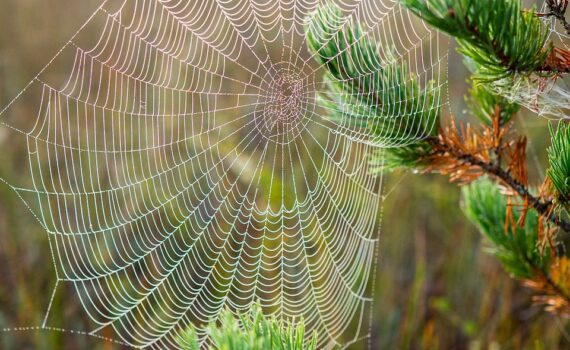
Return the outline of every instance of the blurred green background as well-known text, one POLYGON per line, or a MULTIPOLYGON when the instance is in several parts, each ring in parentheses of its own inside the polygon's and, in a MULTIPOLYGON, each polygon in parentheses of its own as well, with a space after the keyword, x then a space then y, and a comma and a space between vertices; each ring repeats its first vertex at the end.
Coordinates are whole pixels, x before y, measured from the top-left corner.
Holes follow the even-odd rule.
MULTIPOLYGON (((567 321, 545 313, 531 305, 530 292, 509 278, 495 259, 485 253, 485 243, 461 213, 459 205, 459 189, 442 177, 400 173, 390 174, 384 185, 383 221, 380 236, 380 253, 377 270, 374 315, 371 345, 375 349, 570 349, 570 328, 567 321)), ((56 329, 45 330, 34 328, 43 317, 53 289, 55 280, 49 251, 46 247, 47 237, 34 218, 10 188, 0 182, 0 330, 0 349, 116 349, 118 345, 89 336, 56 329)), ((2 0, 0 4, 0 107, 5 106, 49 60, 100 2, 96 0, 2 0)), ((544 150, 548 142, 546 121, 528 113, 521 113, 516 125, 529 136, 529 159, 533 175, 540 175, 544 168, 544 150)), ((0 179, 17 179, 27 166, 26 147, 10 137, 7 128, 0 126, 0 179)), ((467 74, 451 42, 449 71, 450 113, 466 119, 464 97, 468 87, 467 74)), ((66 289, 55 295, 49 319, 57 323, 68 325, 68 329, 86 329, 89 322, 78 304, 68 302, 75 291, 66 289)), ((37 106, 25 106, 17 115, 29 115, 31 119, 15 121, 24 125, 33 122, 37 106)))

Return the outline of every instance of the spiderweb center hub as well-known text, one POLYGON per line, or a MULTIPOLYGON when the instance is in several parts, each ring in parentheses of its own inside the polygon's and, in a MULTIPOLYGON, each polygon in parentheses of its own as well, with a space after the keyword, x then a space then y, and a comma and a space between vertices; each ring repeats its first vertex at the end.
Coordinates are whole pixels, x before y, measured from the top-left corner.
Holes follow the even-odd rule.
POLYGON ((267 139, 274 142, 284 144, 291 142, 301 133, 305 126, 310 105, 308 97, 310 92, 310 84, 293 68, 279 65, 266 72, 262 86, 262 94, 255 115, 255 125, 260 134, 267 139))

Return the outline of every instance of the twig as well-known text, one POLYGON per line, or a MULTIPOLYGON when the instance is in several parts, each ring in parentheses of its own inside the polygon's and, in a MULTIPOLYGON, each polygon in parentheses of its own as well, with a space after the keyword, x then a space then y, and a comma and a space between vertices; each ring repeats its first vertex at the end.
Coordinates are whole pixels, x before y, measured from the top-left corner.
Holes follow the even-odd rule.
POLYGON ((568 34, 570 34, 570 25, 565 18, 565 14, 569 4, 569 0, 546 0, 546 4, 550 12, 546 13, 537 13, 537 16, 542 17, 553 17, 557 19, 561 23, 568 34))

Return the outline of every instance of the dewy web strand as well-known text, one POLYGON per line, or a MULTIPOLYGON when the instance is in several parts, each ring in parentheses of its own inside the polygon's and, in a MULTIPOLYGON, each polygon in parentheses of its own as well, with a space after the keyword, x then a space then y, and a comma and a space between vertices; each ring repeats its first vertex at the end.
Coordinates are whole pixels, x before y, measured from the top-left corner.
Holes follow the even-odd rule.
MULTIPOLYGON (((2 113, 3 125, 13 137, 25 138, 29 160, 28 180, 4 180, 16 191, 37 218, 47 234, 57 277, 56 288, 72 284, 83 311, 93 323, 91 335, 113 334, 115 340, 133 347, 177 348, 180 333, 193 324, 205 342, 204 325, 216 319, 225 307, 236 313, 248 310, 258 302, 265 313, 284 321, 304 319, 309 337, 316 331, 320 348, 344 347, 369 337, 380 212, 382 175, 371 174, 368 156, 373 148, 402 146, 400 139, 386 145, 368 131, 327 119, 327 108, 317 96, 325 91, 324 68, 307 49, 305 31, 312 13, 327 2, 312 0, 107 0, 2 113), (37 95, 37 117, 32 127, 24 128, 7 118, 33 89, 37 95), (74 61, 66 67, 64 80, 48 74, 64 56, 74 61)), ((365 35, 378 43, 387 71, 395 64, 404 64, 424 84, 423 89, 438 89, 445 84, 446 56, 438 37, 393 0, 338 0, 343 15, 330 25, 336 32, 356 22, 363 26, 365 35)), ((417 112, 401 109, 405 101, 381 107, 386 118, 404 115, 403 121, 421 117, 421 110, 440 108, 442 98, 417 104, 417 112)), ((351 63, 360 73, 354 85, 377 69, 357 60, 351 63)), ((362 94, 342 94, 344 105, 359 104, 366 96, 362 94)), ((49 306, 42 327, 57 329, 50 323, 49 306)), ((399 88, 378 86, 377 92, 399 88)))

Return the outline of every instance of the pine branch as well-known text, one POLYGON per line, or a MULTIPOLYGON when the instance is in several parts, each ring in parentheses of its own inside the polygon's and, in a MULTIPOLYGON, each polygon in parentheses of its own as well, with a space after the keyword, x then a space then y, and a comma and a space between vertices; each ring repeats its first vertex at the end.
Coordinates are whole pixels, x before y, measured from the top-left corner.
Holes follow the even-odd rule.
POLYGON ((477 226, 479 230, 490 242, 492 247, 491 251, 501 262, 506 270, 533 290, 536 295, 532 298, 536 304, 545 305, 547 310, 559 314, 570 314, 570 296, 568 292, 569 283, 565 277, 568 273, 570 264, 566 257, 557 258, 552 256, 552 248, 546 248, 543 252, 537 248, 540 240, 538 233, 543 225, 536 213, 522 214, 515 220, 520 223, 513 226, 512 230, 503 231, 500 227, 507 218, 509 204, 497 188, 495 184, 488 180, 484 179, 462 188, 462 209, 470 220, 477 226))
MULTIPOLYGON (((441 137, 431 138, 427 141, 432 145, 434 152, 428 156, 433 163, 433 159, 441 156, 445 154, 449 154, 460 163, 476 167, 482 170, 482 173, 490 175, 499 180, 519 195, 523 200, 528 201, 529 206, 536 210, 542 216, 568 234, 570 234, 570 223, 555 214, 552 209, 553 204, 552 201, 545 201, 536 196, 531 193, 527 186, 517 179, 508 171, 503 168, 496 162, 480 160, 481 158, 469 153, 465 153, 443 142, 441 137)), ((465 176, 463 173, 461 176, 465 176)), ((478 177, 483 174, 479 174, 478 177)))
POLYGON ((457 41, 460 47, 459 51, 474 62, 478 67, 477 78, 482 81, 489 82, 495 82, 518 74, 527 75, 541 71, 545 73, 554 70, 559 73, 559 67, 552 67, 545 64, 553 48, 547 41, 549 32, 542 22, 535 15, 533 11, 522 11, 520 0, 401 0, 404 5, 412 12, 432 26, 454 37, 457 41))
POLYGON ((549 151, 551 166, 549 173, 552 185, 558 190, 558 196, 551 200, 551 187, 536 196, 529 188, 525 137, 512 137, 510 130, 512 116, 518 111, 519 105, 495 93, 482 83, 507 84, 519 76, 555 77, 563 73, 570 73, 570 52, 556 48, 547 42, 548 30, 533 12, 521 11, 519 0, 400 0, 413 12, 430 24, 456 38, 473 74, 474 83, 468 103, 474 114, 482 122, 479 130, 463 123, 458 129, 453 119, 448 127, 439 128, 440 112, 437 102, 439 92, 435 89, 421 90, 415 76, 406 70, 406 65, 385 54, 365 35, 357 23, 341 24, 342 12, 334 6, 326 6, 315 13, 309 23, 307 36, 310 49, 317 54, 317 60, 327 68, 328 96, 321 96, 323 105, 331 111, 331 119, 345 126, 368 129, 383 148, 371 157, 374 170, 378 172, 402 168, 442 174, 463 185, 480 183, 478 179, 491 177, 496 183, 487 183, 485 191, 468 192, 472 185, 463 187, 468 199, 468 216, 493 243, 498 257, 506 268, 539 293, 535 300, 560 314, 570 314, 570 278, 564 279, 570 272, 570 261, 561 255, 556 258, 562 267, 550 263, 550 254, 559 253, 552 240, 554 227, 560 232, 558 238, 570 238, 570 224, 559 211, 559 200, 570 197, 570 130, 558 131, 553 136, 553 146, 549 151), (519 204, 523 209, 516 213, 512 208, 519 204), (549 246, 540 252, 538 246, 549 246))
POLYGON ((405 145, 435 133, 439 119, 440 105, 440 90, 432 83, 427 83, 424 88, 420 85, 417 76, 411 73, 407 65, 394 57, 389 50, 381 50, 358 23, 352 21, 345 24, 343 11, 336 5, 329 3, 320 7, 311 16, 306 27, 308 47, 319 63, 327 68, 324 80, 328 89, 327 93, 319 93, 319 98, 322 106, 330 111, 329 118, 344 127, 367 129, 377 143, 384 145, 405 145))

